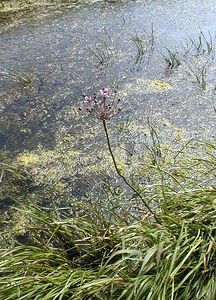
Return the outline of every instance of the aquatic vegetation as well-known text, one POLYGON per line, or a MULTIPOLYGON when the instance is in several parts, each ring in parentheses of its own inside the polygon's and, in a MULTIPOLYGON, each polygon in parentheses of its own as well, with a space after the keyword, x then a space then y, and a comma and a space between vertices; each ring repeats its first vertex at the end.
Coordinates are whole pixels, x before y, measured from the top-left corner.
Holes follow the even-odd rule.
MULTIPOLYGON (((18 15, 21 13, 26 13, 32 10, 37 10, 40 8, 57 6, 58 8, 63 6, 69 8, 76 7, 79 3, 73 1, 67 0, 60 3, 53 3, 53 1, 47 0, 46 1, 42 0, 31 0, 27 1, 15 0, 1 0, 0 5, 0 11, 1 21, 7 21, 12 16, 18 15)), ((92 3, 95 1, 93 0, 87 0, 81 2, 88 3, 92 3)))
POLYGON ((149 82, 149 86, 150 90, 154 91, 155 89, 155 91, 166 90, 171 88, 171 84, 162 80, 152 80, 149 82))
MULTIPOLYGON (((33 205, 21 205, 18 209, 18 213, 25 216, 25 223, 23 227, 23 233, 26 237, 26 245, 18 244, 9 249, 0 249, 0 269, 1 277, 0 294, 5 300, 21 298, 44 298, 49 299, 60 298, 83 299, 87 298, 112 299, 156 299, 165 297, 169 299, 204 299, 213 300, 215 293, 215 256, 216 252, 215 235, 215 189, 207 188, 188 190, 177 192, 171 190, 166 186, 163 195, 155 193, 155 197, 161 198, 161 210, 157 215, 163 224, 156 224, 150 216, 140 206, 135 215, 130 214, 131 202, 128 203, 128 212, 119 212, 118 203, 112 209, 113 219, 108 219, 107 212, 101 213, 97 199, 91 204, 73 201, 70 207, 62 208, 43 208, 33 205), (163 209, 164 197, 166 197, 167 210, 163 209)), ((103 203, 104 208, 107 208, 107 197, 103 203)))
POLYGON ((190 37, 184 42, 183 49, 175 50, 171 50, 166 48, 168 54, 162 54, 163 58, 167 65, 169 70, 177 69, 181 64, 181 71, 187 73, 195 79, 195 81, 202 90, 206 90, 207 86, 207 73, 210 73, 213 65, 212 61, 214 60, 215 50, 215 36, 214 39, 209 31, 206 35, 203 31, 199 32, 198 37, 190 37), (187 71, 188 68, 190 72, 187 71))
POLYGON ((188 69, 190 70, 190 75, 191 73, 194 77, 198 85, 202 90, 206 90, 207 84, 207 71, 208 61, 201 65, 197 65, 195 68, 190 66, 191 65, 187 64, 188 69))
POLYGON ((147 54, 151 54, 152 50, 153 51, 155 43, 154 33, 153 24, 152 24, 150 33, 145 30, 144 31, 142 34, 138 34, 135 30, 135 32, 130 39, 134 44, 136 47, 137 52, 135 62, 135 64, 139 64, 142 60, 145 55, 147 54), (144 37, 141 37, 142 36, 144 37))
POLYGON ((195 51, 195 55, 197 55, 197 56, 206 54, 208 55, 212 55, 212 58, 214 58, 215 46, 215 36, 214 39, 209 31, 206 35, 203 31, 200 31, 197 38, 191 37, 189 36, 190 45, 189 49, 193 49, 195 51))
POLYGON ((100 65, 104 65, 108 64, 110 60, 113 55, 113 51, 111 47, 105 42, 100 45, 96 45, 92 48, 90 48, 88 49, 91 55, 92 55, 96 58, 100 65))
POLYGON ((163 57, 168 66, 169 69, 173 69, 178 67, 181 63, 181 61, 179 57, 179 53, 176 51, 171 51, 170 49, 166 48, 167 52, 167 54, 164 54, 163 57))
POLYGON ((132 79, 134 80, 130 82, 125 82, 123 85, 125 93, 129 94, 132 98, 134 93, 135 95, 136 93, 136 98, 134 98, 134 103, 138 97, 139 100, 139 97, 143 97, 143 93, 145 93, 147 98, 149 93, 154 93, 161 94, 167 91, 172 89, 172 87, 171 83, 170 83, 164 79, 150 79, 152 80, 146 79, 141 78, 143 77, 138 76, 132 79))
POLYGON ((25 72, 15 72, 11 70, 1 70, 0 68, 0 76, 3 77, 7 77, 12 78, 19 81, 21 84, 26 85, 31 84, 35 79, 33 75, 32 77, 32 75, 25 72))

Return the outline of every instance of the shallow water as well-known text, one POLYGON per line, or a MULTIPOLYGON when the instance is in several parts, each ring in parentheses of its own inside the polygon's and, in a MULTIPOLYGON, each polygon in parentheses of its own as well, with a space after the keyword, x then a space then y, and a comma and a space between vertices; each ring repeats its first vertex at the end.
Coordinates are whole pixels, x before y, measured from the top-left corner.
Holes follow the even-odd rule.
MULTIPOLYGON (((186 138, 215 139, 215 128, 215 29, 216 1, 177 1, 134 1, 110 3, 97 2, 93 4, 74 7, 69 9, 63 8, 42 10, 38 16, 30 12, 12 23, 1 28, 0 53, 1 66, 0 73, 0 147, 13 155, 17 163, 31 171, 40 185, 45 178, 51 184, 55 182, 56 189, 61 190, 67 181, 67 189, 79 194, 81 186, 80 179, 104 167, 103 158, 104 139, 100 123, 78 113, 77 109, 82 101, 82 93, 92 93, 104 86, 117 85, 121 99, 122 112, 108 123, 113 137, 112 141, 114 149, 120 144, 127 148, 127 152, 133 152, 134 142, 142 144, 147 118, 157 127, 157 123, 179 131, 186 138), (176 54, 181 63, 178 67, 169 68, 164 58, 168 54, 168 50, 176 54), (75 187, 69 184, 74 175, 75 187), (129 141, 127 134, 131 136, 132 142, 129 141), (197 78, 204 81, 198 83, 197 78), (97 164, 98 169, 92 169, 97 164)), ((117 157, 125 161, 125 152, 117 157)), ((170 137, 165 135, 166 141, 170 137)))

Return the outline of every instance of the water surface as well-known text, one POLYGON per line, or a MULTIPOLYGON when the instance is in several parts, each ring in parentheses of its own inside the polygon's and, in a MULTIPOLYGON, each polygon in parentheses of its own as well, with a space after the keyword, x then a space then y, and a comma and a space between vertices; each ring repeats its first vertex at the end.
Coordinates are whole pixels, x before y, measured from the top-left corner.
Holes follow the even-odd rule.
POLYGON ((180 130, 186 138, 215 139, 215 27, 216 0, 204 1, 157 1, 99 2, 92 4, 73 7, 41 10, 37 15, 32 12, 27 13, 21 18, 1 28, 0 53, 1 68, 0 73, 0 147, 13 155, 18 161, 35 172, 35 176, 43 174, 42 178, 48 177, 49 182, 61 180, 68 183, 75 174, 92 172, 91 165, 103 159, 104 138, 100 123, 78 113, 77 109, 82 101, 83 92, 91 94, 104 86, 117 86, 121 97, 122 112, 108 123, 113 135, 119 139, 113 138, 113 146, 126 143, 124 129, 132 135, 132 139, 142 142, 147 117, 157 128, 157 123, 180 130), (176 55, 181 63, 178 67, 171 69, 163 57, 168 55, 168 50, 176 55), (55 171, 50 178, 49 166, 55 164, 55 171), (69 157, 71 162, 70 169, 67 164, 69 157))

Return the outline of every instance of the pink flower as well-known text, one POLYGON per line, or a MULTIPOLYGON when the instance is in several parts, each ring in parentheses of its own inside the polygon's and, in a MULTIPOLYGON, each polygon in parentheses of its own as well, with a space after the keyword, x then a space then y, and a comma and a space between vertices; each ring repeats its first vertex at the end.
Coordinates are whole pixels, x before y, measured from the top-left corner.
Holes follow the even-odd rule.
POLYGON ((109 89, 107 88, 102 88, 100 91, 101 95, 103 96, 107 96, 109 93, 109 89))
MULTIPOLYGON (((116 98, 117 92, 117 90, 111 91, 106 87, 104 87, 100 89, 100 92, 101 96, 94 93, 92 97, 85 94, 83 94, 83 98, 86 105, 85 111, 93 117, 100 120, 105 121, 111 118, 117 114, 122 110, 119 106, 120 99, 116 98)), ((83 111, 82 107, 77 108, 81 111, 82 109, 83 111)))
POLYGON ((84 102, 87 103, 91 103, 92 99, 90 98, 92 97, 84 96, 84 102))

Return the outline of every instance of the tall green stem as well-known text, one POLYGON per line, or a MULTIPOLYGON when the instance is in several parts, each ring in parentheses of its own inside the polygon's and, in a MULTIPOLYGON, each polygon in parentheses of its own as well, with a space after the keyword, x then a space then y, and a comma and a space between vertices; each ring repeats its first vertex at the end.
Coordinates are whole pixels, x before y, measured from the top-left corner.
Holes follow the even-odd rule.
POLYGON ((107 141, 109 151, 112 158, 113 163, 116 171, 118 175, 122 178, 126 185, 132 189, 135 193, 142 201, 144 205, 154 217, 157 222, 157 223, 161 224, 161 223, 154 213, 151 208, 146 202, 143 198, 139 191, 132 185, 131 184, 121 173, 118 167, 114 156, 112 150, 109 137, 107 128, 106 124, 106 120, 102 120, 103 124, 103 126, 105 133, 107 141))

